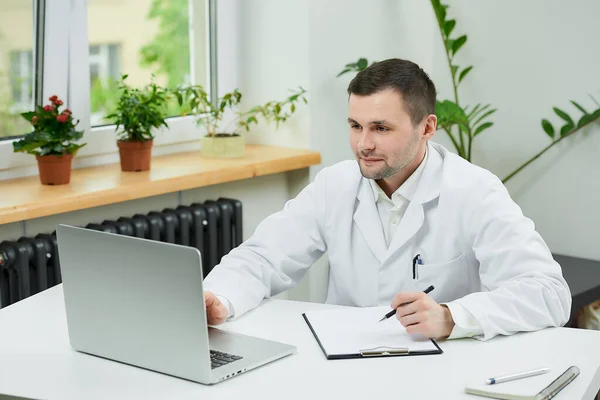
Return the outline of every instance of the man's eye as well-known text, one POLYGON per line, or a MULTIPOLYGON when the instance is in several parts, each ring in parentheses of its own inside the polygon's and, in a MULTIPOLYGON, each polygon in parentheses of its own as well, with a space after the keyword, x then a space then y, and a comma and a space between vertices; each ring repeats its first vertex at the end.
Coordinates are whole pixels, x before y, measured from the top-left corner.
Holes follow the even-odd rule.
POLYGON ((360 129, 360 125, 356 124, 352 124, 351 127, 351 129, 360 129))
POLYGON ((387 127, 382 126, 378 126, 376 129, 381 132, 385 132, 389 130, 387 127))

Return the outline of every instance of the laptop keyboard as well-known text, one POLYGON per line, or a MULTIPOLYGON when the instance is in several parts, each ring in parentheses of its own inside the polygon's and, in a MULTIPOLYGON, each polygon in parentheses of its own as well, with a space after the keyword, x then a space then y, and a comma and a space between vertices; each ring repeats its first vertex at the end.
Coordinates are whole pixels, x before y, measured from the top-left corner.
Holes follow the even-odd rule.
POLYGON ((213 350, 210 350, 211 364, 212 369, 214 369, 238 360, 243 357, 234 355, 213 350))

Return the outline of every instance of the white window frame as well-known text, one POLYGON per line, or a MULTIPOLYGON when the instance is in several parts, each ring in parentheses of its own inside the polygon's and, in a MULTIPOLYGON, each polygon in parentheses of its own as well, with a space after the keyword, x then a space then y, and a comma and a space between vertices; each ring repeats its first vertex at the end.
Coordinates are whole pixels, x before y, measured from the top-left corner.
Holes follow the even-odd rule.
MULTIPOLYGON (((90 92, 89 65, 89 48, 87 20, 87 7, 89 0, 52 0, 47 3, 45 11, 44 34, 43 103, 46 103, 49 96, 56 95, 63 99, 80 121, 79 128, 86 130, 83 139, 87 145, 79 151, 73 162, 73 169, 118 162, 118 149, 116 143, 116 134, 114 125, 90 128, 90 92), (63 46, 67 37, 69 46, 63 46)), ((238 33, 230 28, 238 26, 238 6, 235 0, 219 0, 219 11, 213 20, 217 22, 211 34, 202 34, 206 39, 204 45, 197 43, 193 15, 197 15, 193 7, 194 0, 189 0, 190 8, 190 40, 193 45, 190 59, 204 59, 201 55, 194 53, 196 48, 212 49, 211 56, 217 59, 211 61, 211 68, 203 68, 203 72, 212 70, 212 76, 207 79, 211 93, 216 94, 217 76, 219 93, 239 87, 239 70, 235 61, 239 58, 238 33), (222 51, 216 52, 217 43, 222 51), (217 72, 216 65, 222 66, 217 72)), ((192 116, 168 118, 167 123, 170 127, 158 130, 155 135, 153 155, 162 155, 199 148, 199 140, 205 133, 204 128, 198 126, 192 116)), ((12 144, 13 140, 0 141, 0 181, 38 174, 35 157, 27 154, 13 152, 12 144)), ((206 8, 201 15, 209 16, 211 7, 214 13, 217 1, 207 0, 206 8)), ((34 1, 34 18, 36 14, 37 1, 34 1)), ((38 55, 34 52, 34 67, 38 55)), ((202 27, 206 28, 208 24, 203 22, 202 27)), ((192 71, 192 76, 197 75, 197 71, 192 71)))

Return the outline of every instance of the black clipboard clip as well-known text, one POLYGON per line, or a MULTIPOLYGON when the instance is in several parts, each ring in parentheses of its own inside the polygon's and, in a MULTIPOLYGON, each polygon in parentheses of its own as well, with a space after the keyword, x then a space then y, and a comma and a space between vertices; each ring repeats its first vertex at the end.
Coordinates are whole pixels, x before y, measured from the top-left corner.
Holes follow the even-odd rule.
POLYGON ((360 350, 360 355, 363 357, 372 357, 389 356, 408 355, 410 352, 408 348, 398 348, 380 347, 375 348, 371 349, 360 350))

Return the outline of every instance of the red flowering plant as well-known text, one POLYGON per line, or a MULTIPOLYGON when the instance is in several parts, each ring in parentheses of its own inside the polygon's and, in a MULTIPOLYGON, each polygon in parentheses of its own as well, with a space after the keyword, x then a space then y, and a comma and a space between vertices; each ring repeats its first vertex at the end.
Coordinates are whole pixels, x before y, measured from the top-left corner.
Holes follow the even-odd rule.
POLYGON ((21 114, 24 118, 32 124, 34 130, 30 133, 26 134, 23 139, 13 142, 13 148, 14 152, 23 152, 35 155, 45 156, 48 155, 61 155, 70 154, 75 155, 77 151, 85 145, 74 143, 82 138, 83 132, 75 129, 80 120, 74 121, 70 108, 64 108, 61 112, 59 107, 63 106, 63 102, 55 95, 49 98, 50 103, 44 106, 37 106, 36 111, 26 112, 21 114))

